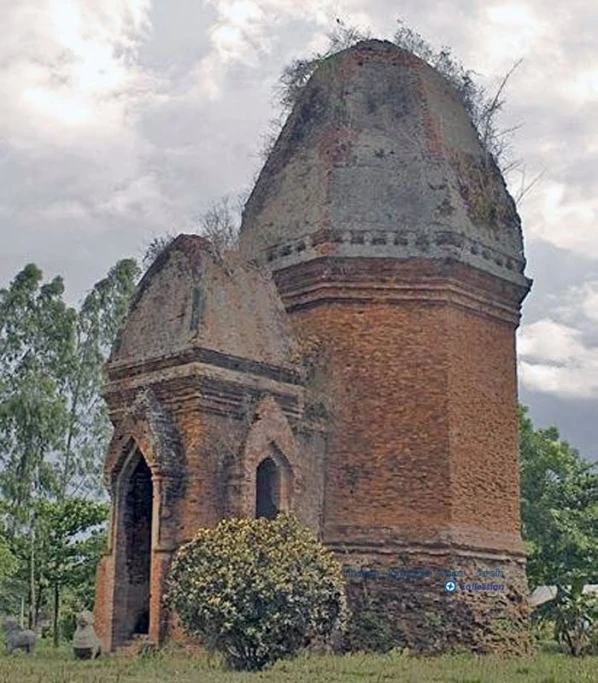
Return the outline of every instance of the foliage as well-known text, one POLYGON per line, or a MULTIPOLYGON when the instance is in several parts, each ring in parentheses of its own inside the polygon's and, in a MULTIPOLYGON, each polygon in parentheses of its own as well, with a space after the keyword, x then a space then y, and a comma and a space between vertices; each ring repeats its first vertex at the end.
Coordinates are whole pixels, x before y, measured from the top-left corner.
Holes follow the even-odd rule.
POLYGON ((385 653, 398 646, 399 642, 404 640, 401 633, 394 629, 387 613, 375 606, 367 605, 363 608, 360 608, 357 614, 349 622, 344 641, 346 651, 378 652, 385 653))
POLYGON ((592 644, 592 640, 598 635, 598 596, 588 593, 583 593, 583 584, 581 580, 570 586, 558 586, 556 598, 545 603, 538 608, 535 614, 535 620, 541 624, 548 621, 554 625, 554 638, 559 642, 564 643, 571 655, 578 656, 588 651, 592 644))
MULTIPOLYGON (((501 130, 497 122, 498 116, 504 106, 504 91, 510 77, 521 61, 516 63, 504 77, 495 93, 490 95, 484 87, 476 83, 474 70, 467 70, 454 56, 450 48, 444 47, 437 50, 418 33, 399 20, 399 27, 392 38, 395 44, 422 59, 446 78, 454 88, 475 128, 482 146, 494 159, 504 172, 513 169, 518 164, 510 164, 507 159, 509 150, 508 136, 513 130, 501 130)), ((265 143, 266 149, 261 156, 267 156, 273 146, 284 118, 295 104, 314 71, 324 60, 337 53, 371 37, 370 32, 346 25, 338 19, 335 30, 328 34, 328 48, 322 53, 316 53, 307 58, 295 59, 283 69, 277 88, 277 98, 282 110, 281 115, 272 122, 272 130, 265 143)))
POLYGON ((92 581, 98 559, 105 542, 104 528, 108 512, 107 504, 83 498, 70 498, 63 502, 39 501, 36 506, 36 528, 40 552, 43 562, 40 567, 40 571, 49 583, 64 586, 79 587, 92 581))
POLYGON ((264 160, 268 157, 274 145, 286 118, 299 98, 311 76, 319 65, 327 58, 361 41, 371 37, 370 33, 352 26, 348 26, 337 18, 335 28, 327 34, 328 45, 324 53, 317 52, 306 58, 298 58, 293 60, 283 68, 275 89, 277 102, 280 107, 280 112, 270 123, 270 131, 264 136, 263 145, 260 155, 264 160))
POLYGON ((216 257, 221 258, 227 250, 233 249, 237 245, 240 225, 241 197, 233 198, 229 194, 210 204, 205 212, 198 218, 199 233, 208 239, 216 257))
POLYGON ((13 586, 15 590, 26 591, 31 572, 35 580, 36 592, 40 597, 49 591, 52 598, 53 633, 57 642, 60 617, 59 611, 61 598, 64 591, 68 591, 70 603, 76 604, 80 610, 88 606, 94 592, 95 570, 105 544, 104 528, 108 509, 106 503, 80 498, 69 498, 60 502, 44 500, 34 502, 31 526, 27 533, 19 534, 12 538, 11 544, 17 567, 14 578, 21 581, 13 586), (35 560, 32 566, 31 557, 35 560))
POLYGON ((42 273, 35 265, 29 264, 14 279, 8 289, 0 290, 0 467, 0 495, 6 502, 10 520, 8 526, 9 532, 14 533, 16 525, 26 523, 29 505, 35 495, 52 491, 58 484, 57 467, 48 461, 48 456, 60 449, 68 420, 68 411, 63 392, 68 365, 74 351, 76 313, 63 302, 64 283, 59 276, 42 286, 42 273))
POLYGON ((327 58, 364 40, 371 38, 369 31, 365 31, 352 26, 348 26, 337 18, 335 28, 327 34, 328 44, 327 49, 322 53, 315 53, 310 58, 296 59, 284 67, 278 83, 277 90, 278 100, 284 113, 290 111, 298 99, 309 79, 318 66, 327 58))
POLYGON ((540 623, 550 619, 554 624, 556 639, 566 644, 572 654, 581 654, 588 646, 598 619, 598 602, 595 597, 582 593, 584 585, 598 583, 598 476, 596 465, 582 459, 578 452, 560 438, 556 427, 535 430, 525 408, 520 406, 519 418, 521 471, 521 508, 523 537, 528 548, 527 572, 530 589, 540 585, 557 585, 557 597, 539 607, 534 616, 540 623))
POLYGON ((103 528, 107 518, 108 508, 106 504, 79 498, 71 498, 61 502, 39 501, 36 506, 36 538, 40 540, 37 555, 40 560, 38 570, 45 581, 52 587, 54 600, 53 611, 53 626, 54 642, 57 646, 59 639, 59 611, 61 589, 68 588, 93 594, 94 590, 95 569, 105 544, 103 528))
POLYGON ((33 264, 28 265, 14 278, 8 289, 0 290, 0 467, 0 495, 7 505, 11 522, 8 530, 13 534, 19 525, 27 525, 31 502, 37 497, 64 497, 69 493, 98 490, 99 470, 106 444, 109 425, 104 404, 101 398, 102 368, 112 343, 124 319, 137 277, 137 266, 133 260, 123 260, 116 264, 104 279, 96 283, 84 300, 79 311, 67 306, 63 299, 64 285, 60 276, 43 285, 41 271, 33 264))
POLYGON ((101 395, 103 380, 103 367, 127 315, 129 304, 135 290, 139 269, 134 259, 125 259, 116 263, 102 280, 97 282, 82 302, 76 321, 76 341, 68 376, 67 392, 69 403, 69 417, 68 428, 65 435, 62 459, 63 464, 60 495, 88 493, 96 494, 101 491, 101 468, 111 429, 106 407, 101 395))
MULTIPOLYGON (((89 590, 89 583, 73 566, 63 575, 57 574, 60 564, 55 553, 67 550, 55 535, 67 524, 74 524, 79 533, 86 533, 90 515, 98 513, 97 503, 79 500, 82 495, 96 495, 100 492, 102 463, 110 428, 106 407, 101 397, 103 365, 126 314, 138 271, 135 261, 128 259, 119 262, 87 294, 78 310, 63 302, 64 284, 60 276, 44 284, 42 272, 33 264, 27 265, 0 294, 0 530, 17 564, 16 570, 4 586, 1 605, 15 613, 24 597, 28 599, 30 625, 34 626, 47 599, 46 590, 52 585, 56 614, 62 588, 81 584, 89 590), (76 577, 72 582, 66 575, 76 577)), ((77 544, 78 552, 98 541, 96 534, 77 544)), ((97 553, 88 555, 92 572, 97 553)))
POLYGON ((172 242, 176 236, 173 232, 168 232, 162 235, 155 236, 146 246, 142 259, 142 266, 147 269, 172 242))
MULTIPOLYGON (((4 594, 7 589, 7 581, 16 573, 17 567, 17 561, 5 539, 0 536, 0 594, 4 594)), ((2 601, 0 601, 0 614, 3 608, 2 601)))
POLYGON ((528 579, 531 587, 548 584, 572 585, 579 580, 589 583, 598 583, 598 475, 596 465, 584 460, 575 449, 560 439, 557 427, 534 430, 526 408, 521 407, 519 415, 520 436, 521 500, 522 532, 528 547, 528 579))
POLYGON ((272 521, 261 519, 230 519, 222 521, 215 529, 201 529, 192 541, 181 548, 174 559, 168 580, 167 601, 176 611, 184 628, 189 634, 200 637, 210 649, 222 653, 231 668, 253 670, 261 669, 278 659, 291 655, 313 642, 327 639, 345 623, 345 597, 340 566, 308 530, 302 527, 294 517, 282 514, 272 521))
MULTIPOLYGON (((210 203, 205 211, 197 216, 194 220, 196 232, 209 240, 213 255, 221 261, 226 252, 233 249, 237 246, 240 227, 240 217, 244 201, 242 195, 233 196, 225 195, 210 203)), ((162 235, 154 237, 146 247, 142 260, 143 266, 147 268, 156 260, 173 241, 176 236, 172 231, 162 235)))
POLYGON ((509 78, 520 63, 519 60, 503 78, 496 92, 492 96, 474 80, 475 72, 470 69, 466 70, 462 64, 453 56, 451 48, 444 46, 436 51, 420 34, 399 21, 399 27, 393 38, 393 42, 398 46, 416 55, 443 75, 453 86, 477 132, 483 148, 494 157, 495 161, 506 171, 503 161, 508 151, 506 135, 509 131, 500 131, 496 119, 504 106, 503 93, 509 78))

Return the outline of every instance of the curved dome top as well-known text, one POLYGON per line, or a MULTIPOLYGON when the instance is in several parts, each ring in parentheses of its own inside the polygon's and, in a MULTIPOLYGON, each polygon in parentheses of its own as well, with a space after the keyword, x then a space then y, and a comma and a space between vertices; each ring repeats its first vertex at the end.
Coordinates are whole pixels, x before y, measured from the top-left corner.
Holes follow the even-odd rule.
POLYGON ((475 130, 451 83, 422 60, 386 41, 366 40, 325 60, 314 72, 294 107, 258 179, 244 211, 240 246, 245 255, 258 261, 267 260, 274 271, 322 255, 411 258, 454 258, 523 285, 524 260, 520 218, 493 158, 482 148, 475 130))

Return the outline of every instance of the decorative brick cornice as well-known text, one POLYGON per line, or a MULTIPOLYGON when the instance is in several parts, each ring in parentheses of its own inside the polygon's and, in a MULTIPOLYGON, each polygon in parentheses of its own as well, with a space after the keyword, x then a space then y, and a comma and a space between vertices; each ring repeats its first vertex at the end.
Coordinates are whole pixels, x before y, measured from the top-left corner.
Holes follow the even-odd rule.
POLYGON ((189 363, 164 369, 148 371, 138 375, 108 382, 104 392, 104 396, 109 406, 112 419, 118 421, 128 405, 135 401, 136 396, 149 387, 173 413, 185 412, 192 408, 199 411, 240 419, 244 417, 248 399, 258 400, 266 395, 273 396, 290 419, 299 419, 303 411, 303 387, 297 384, 285 383, 265 377, 245 374, 242 370, 233 371, 197 363, 189 363))
POLYGON ((430 304, 449 304, 467 309, 475 313, 498 319, 515 325, 519 322, 521 302, 529 289, 530 283, 516 284, 470 267, 452 259, 435 260, 413 259, 346 259, 335 257, 323 257, 290 267, 273 274, 288 312, 327 303, 350 304, 372 303, 423 302, 430 304))
POLYGON ((361 555, 377 555, 395 559, 401 553, 412 555, 428 554, 440 556, 451 554, 475 557, 498 557, 525 560, 526 553, 519 534, 492 533, 480 528, 478 538, 475 543, 462 538, 458 529, 438 533, 437 538, 414 541, 411 533, 409 538, 402 538, 400 532, 391 529, 369 528, 344 529, 342 535, 338 535, 333 531, 326 531, 323 536, 323 541, 329 549, 340 555, 346 554, 350 556, 361 555))
POLYGON ((200 363, 226 369, 266 378, 285 383, 302 384, 302 373, 299 367, 273 365, 249 359, 222 353, 211 349, 192 347, 175 353, 162 356, 158 358, 149 358, 143 361, 127 362, 120 362, 108 361, 105 371, 109 383, 123 379, 131 379, 135 377, 194 363, 200 363))
POLYGON ((328 229, 301 236, 270 248, 266 253, 266 261, 273 272, 327 255, 346 258, 395 259, 452 259, 489 273, 518 285, 525 286, 527 280, 523 274, 527 263, 522 255, 513 255, 499 245, 493 246, 483 241, 438 225, 426 230, 419 227, 385 231, 352 230, 338 231, 328 229))

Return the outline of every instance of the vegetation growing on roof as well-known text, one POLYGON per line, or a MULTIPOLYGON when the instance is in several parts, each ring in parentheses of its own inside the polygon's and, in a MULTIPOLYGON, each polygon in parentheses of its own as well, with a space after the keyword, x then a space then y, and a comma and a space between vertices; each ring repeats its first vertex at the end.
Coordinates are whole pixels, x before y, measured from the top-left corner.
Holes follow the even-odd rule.
MULTIPOLYGON (((495 93, 489 93, 485 87, 476 82, 474 70, 465 68, 448 47, 435 48, 418 33, 399 20, 399 27, 391 40, 395 45, 417 56, 439 72, 452 84, 476 131, 483 148, 492 156, 504 173, 514 166, 509 160, 509 130, 502 130, 498 122, 498 117, 505 104, 504 93, 509 78, 520 63, 518 60, 501 81, 495 93)), ((350 26, 337 19, 337 24, 334 30, 328 34, 328 47, 322 52, 317 52, 308 57, 294 59, 283 70, 276 89, 277 100, 280 107, 280 116, 272 121, 272 129, 265 141, 263 156, 267 157, 287 116, 300 96, 313 73, 325 60, 337 53, 373 37, 369 31, 350 26)))

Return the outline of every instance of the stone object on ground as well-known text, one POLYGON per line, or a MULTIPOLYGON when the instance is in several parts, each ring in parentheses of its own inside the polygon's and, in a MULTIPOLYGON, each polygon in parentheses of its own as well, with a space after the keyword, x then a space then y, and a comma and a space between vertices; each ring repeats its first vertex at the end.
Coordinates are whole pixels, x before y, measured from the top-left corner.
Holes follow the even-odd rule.
POLYGON ((93 627, 94 619, 93 614, 88 611, 84 611, 77 615, 77 627, 73 639, 73 650, 76 659, 96 659, 101 653, 101 645, 93 627))
POLYGON ((36 635, 33 631, 24 629, 14 620, 6 620, 3 625, 3 629, 5 634, 5 643, 8 654, 12 654, 16 649, 21 649, 29 654, 34 650, 36 642, 36 635))

